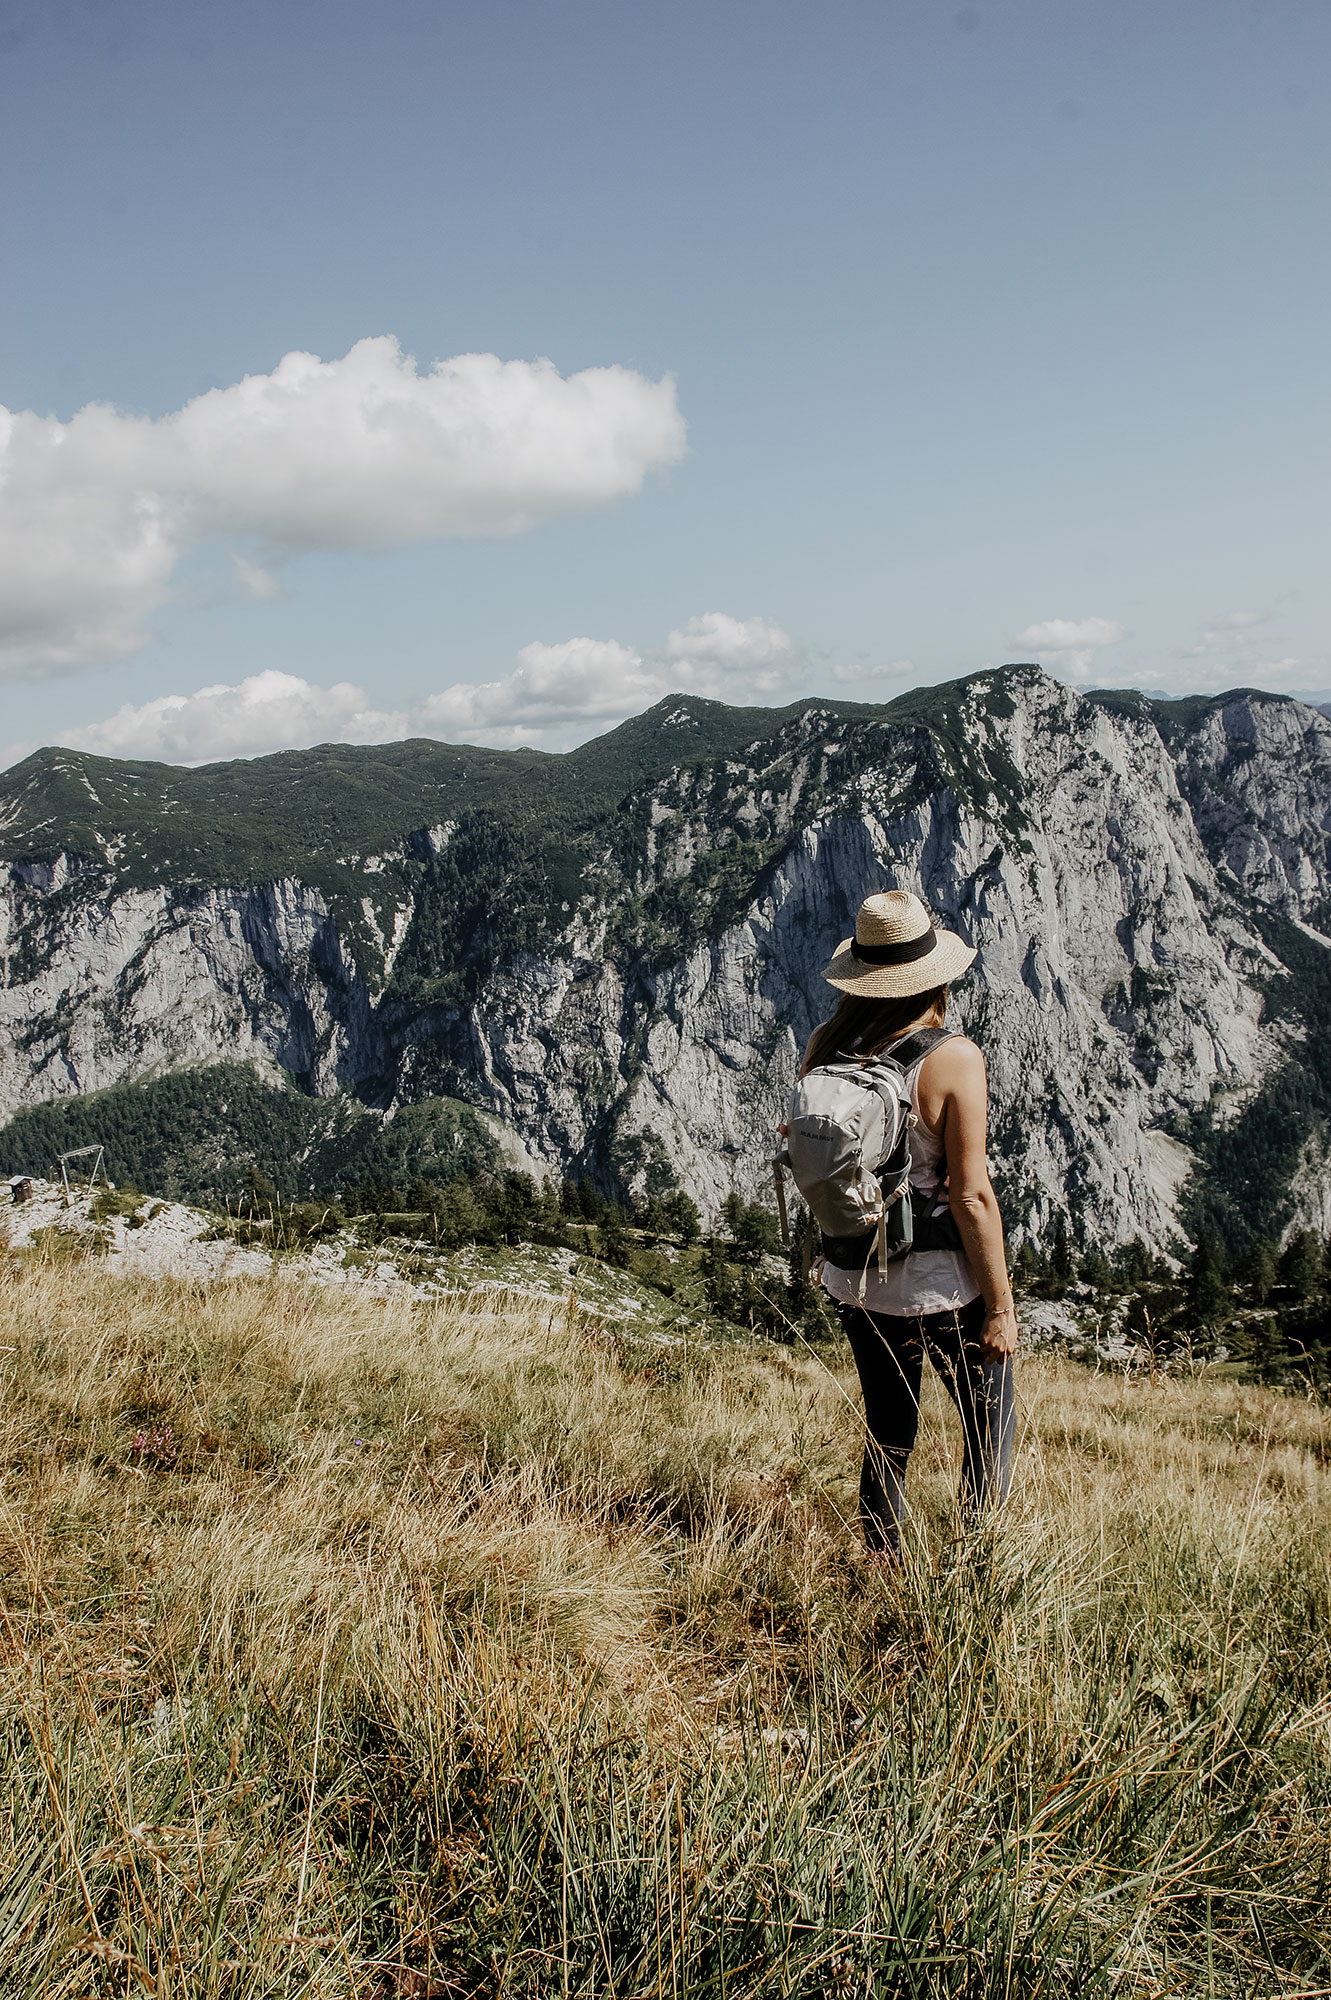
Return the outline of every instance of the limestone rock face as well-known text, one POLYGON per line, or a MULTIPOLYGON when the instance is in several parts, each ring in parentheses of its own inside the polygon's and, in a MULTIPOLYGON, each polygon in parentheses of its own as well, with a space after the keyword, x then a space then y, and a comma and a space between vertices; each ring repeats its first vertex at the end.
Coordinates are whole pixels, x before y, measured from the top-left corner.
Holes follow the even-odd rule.
MULTIPOLYGON (((393 851, 357 862, 373 895, 363 909, 379 948, 368 955, 326 893, 299 877, 224 886, 119 881, 112 828, 100 854, 16 857, 0 905, 0 1112, 225 1055, 279 1065, 318 1095, 353 1088, 389 1103, 447 1088, 502 1120, 550 1170, 614 1172, 639 1188, 674 1177, 710 1212, 735 1187, 749 1197, 766 1189, 773 1134, 805 1039, 834 997, 819 975, 865 894, 892 884, 914 887, 980 954, 954 996, 954 1016, 985 1048, 993 1098, 992 1156, 1012 1229, 1038 1231, 1060 1210, 1094 1241, 1167 1240, 1190 1155, 1164 1128, 1220 1091, 1241 1095, 1300 1054, 1298 1024, 1270 1003, 1288 973, 1265 933, 1278 915, 1321 949, 1331 823, 1331 721, 1284 698, 1250 694, 1188 704, 1078 695, 1032 668, 1006 669, 875 710, 814 703, 762 718, 751 746, 691 758, 682 714, 670 713, 672 757, 576 832, 578 883, 551 893, 520 936, 471 959, 467 991, 434 998, 393 975, 458 883, 443 873, 461 837, 452 825, 405 822, 393 851)), ((1305 1147, 1303 1213, 1329 1213, 1325 1145, 1305 1147)))
POLYGON ((367 984, 344 956, 338 931, 320 894, 293 880, 234 890, 174 891, 160 887, 117 890, 93 869, 68 869, 55 889, 18 866, 0 910, 0 945, 7 977, 0 993, 0 1112, 140 1077, 165 1068, 235 1057, 283 1067, 316 1092, 326 1093, 372 1069, 376 1030, 367 984))
POLYGON ((1195 729, 1179 741, 1179 780, 1207 851, 1226 882, 1259 901, 1297 916, 1325 901, 1328 894, 1327 835, 1331 830, 1327 815, 1331 797, 1331 736, 1325 715, 1303 704, 1241 694, 1214 705, 1195 729))

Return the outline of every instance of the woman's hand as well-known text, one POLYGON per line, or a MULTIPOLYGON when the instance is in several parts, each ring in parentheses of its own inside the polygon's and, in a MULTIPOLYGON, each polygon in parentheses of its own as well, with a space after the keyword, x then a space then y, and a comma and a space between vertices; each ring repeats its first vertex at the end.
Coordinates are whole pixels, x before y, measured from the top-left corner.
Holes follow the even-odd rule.
POLYGON ((998 1364, 1015 1353, 1018 1339, 1018 1327, 1015 1304, 1010 1300, 1004 1307, 987 1309, 980 1331, 980 1343, 985 1364, 998 1364))

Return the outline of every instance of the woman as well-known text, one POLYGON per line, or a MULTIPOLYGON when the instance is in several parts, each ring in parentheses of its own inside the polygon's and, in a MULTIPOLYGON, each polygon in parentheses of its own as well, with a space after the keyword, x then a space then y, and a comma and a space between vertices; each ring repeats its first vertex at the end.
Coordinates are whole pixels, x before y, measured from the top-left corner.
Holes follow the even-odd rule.
POLYGON ((859 1369, 868 1433, 860 1483, 861 1516, 868 1549, 890 1560, 900 1555, 906 1465, 916 1437, 924 1352, 928 1353, 959 1411, 966 1439, 960 1503, 972 1515, 1004 1501, 1009 1487, 1014 1427, 1013 1363, 1017 1326, 998 1207, 987 1168, 987 1081, 983 1055, 970 1039, 943 1030, 949 983, 969 967, 976 953, 955 935, 935 927, 924 904, 910 892, 894 890, 868 897, 858 911, 855 938, 844 940, 823 976, 844 995, 834 1015, 811 1036, 802 1067, 901 1052, 916 1121, 911 1129, 911 1189, 918 1247, 883 1268, 841 1268, 824 1255, 821 1283, 836 1303, 859 1369))

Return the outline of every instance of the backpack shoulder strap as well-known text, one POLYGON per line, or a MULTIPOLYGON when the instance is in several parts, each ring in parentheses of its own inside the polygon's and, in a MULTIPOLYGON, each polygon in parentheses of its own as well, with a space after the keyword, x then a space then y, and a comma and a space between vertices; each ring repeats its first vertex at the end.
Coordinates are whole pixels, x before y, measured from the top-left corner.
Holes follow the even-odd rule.
POLYGON ((943 1028, 927 1027, 914 1032, 882 1053, 879 1059, 897 1065, 904 1071, 926 1056, 948 1039, 954 1038, 955 1030, 943 1028))

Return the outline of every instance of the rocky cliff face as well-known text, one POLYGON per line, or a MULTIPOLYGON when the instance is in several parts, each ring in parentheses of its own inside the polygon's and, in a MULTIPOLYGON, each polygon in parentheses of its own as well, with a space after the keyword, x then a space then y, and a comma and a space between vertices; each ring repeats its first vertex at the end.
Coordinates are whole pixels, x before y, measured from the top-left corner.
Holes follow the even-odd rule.
MULTIPOLYGON (((1304 1054, 1302 1015, 1279 1000, 1299 983, 1280 942, 1289 929, 1319 954, 1331 824, 1331 721, 1284 698, 1247 694, 1188 704, 1077 695, 1031 668, 1014 667, 875 709, 808 703, 778 714, 754 712, 747 744, 740 712, 676 700, 632 724, 633 781, 563 813, 557 845, 498 802, 427 828, 404 797, 398 840, 346 862, 333 890, 298 866, 268 882, 123 879, 111 822, 72 854, 27 811, 0 908, 0 1112, 225 1054, 280 1064, 313 1093, 353 1088, 387 1103, 447 1090, 502 1118, 551 1169, 590 1168, 642 1186, 675 1178, 707 1206, 765 1187, 773 1126, 804 1040, 831 997, 818 975, 865 894, 894 882, 918 887, 941 918, 979 946, 977 966, 955 994, 956 1015, 984 1045, 993 1084, 993 1156, 1013 1228, 1038 1233, 1063 1209, 1085 1239, 1168 1238, 1190 1155, 1169 1130, 1210 1104, 1230 1117, 1304 1054)), ((1301 1201, 1328 1208, 1317 1120, 1302 1134, 1301 1201)), ((597 772, 613 771, 614 737, 596 746, 597 772)))

